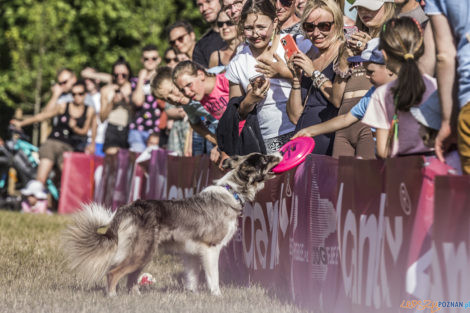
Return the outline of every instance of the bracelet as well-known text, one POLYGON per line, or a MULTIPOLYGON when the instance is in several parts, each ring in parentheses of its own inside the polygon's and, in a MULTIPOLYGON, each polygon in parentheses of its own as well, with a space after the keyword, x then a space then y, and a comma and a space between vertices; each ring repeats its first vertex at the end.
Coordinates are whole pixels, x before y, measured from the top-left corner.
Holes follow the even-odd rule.
POLYGON ((325 79, 324 79, 317 84, 317 89, 320 89, 322 85, 328 81, 329 81, 329 79, 325 77, 325 79))
POLYGON ((339 68, 339 63, 338 61, 333 64, 333 69, 334 73, 338 75, 340 78, 345 79, 351 76, 351 70, 348 66, 348 70, 346 71, 341 71, 339 68))
POLYGON ((300 85, 299 87, 291 87, 292 90, 300 90, 301 89, 300 85))
POLYGON ((322 73, 320 76, 313 80, 313 86, 318 89, 327 81, 330 80, 322 73))

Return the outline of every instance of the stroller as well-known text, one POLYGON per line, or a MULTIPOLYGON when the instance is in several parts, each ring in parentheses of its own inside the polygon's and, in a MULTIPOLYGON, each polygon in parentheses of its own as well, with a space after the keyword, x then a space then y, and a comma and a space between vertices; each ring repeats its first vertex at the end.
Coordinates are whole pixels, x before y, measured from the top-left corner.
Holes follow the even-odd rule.
MULTIPOLYGON (((36 177, 36 172, 39 162, 38 151, 37 147, 28 142, 31 139, 21 131, 10 125, 8 129, 9 138, 4 145, 0 145, 0 208, 4 208, 18 211, 21 207, 21 196, 12 195, 8 193, 9 180, 13 178, 9 176, 10 168, 15 168, 17 175, 17 180, 15 184, 15 191, 25 187, 28 182, 36 177)), ((46 187, 53 198, 57 201, 59 198, 59 192, 50 177, 46 183, 46 187)))

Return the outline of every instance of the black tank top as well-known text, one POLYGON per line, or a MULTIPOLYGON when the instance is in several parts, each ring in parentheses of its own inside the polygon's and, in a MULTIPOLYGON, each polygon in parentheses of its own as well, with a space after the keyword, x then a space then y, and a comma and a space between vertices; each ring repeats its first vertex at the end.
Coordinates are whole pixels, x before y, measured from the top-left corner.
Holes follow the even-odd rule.
MULTIPOLYGON (((69 121, 71 117, 69 113, 69 107, 70 103, 66 103, 66 109, 64 113, 58 116, 57 120, 58 120, 57 124, 53 127, 52 131, 49 137, 51 139, 59 140, 72 146, 77 142, 78 137, 86 137, 75 134, 69 126, 69 121)), ((84 112, 80 117, 76 119, 77 125, 76 127, 82 128, 85 123, 87 114, 88 106, 85 106, 84 112)))

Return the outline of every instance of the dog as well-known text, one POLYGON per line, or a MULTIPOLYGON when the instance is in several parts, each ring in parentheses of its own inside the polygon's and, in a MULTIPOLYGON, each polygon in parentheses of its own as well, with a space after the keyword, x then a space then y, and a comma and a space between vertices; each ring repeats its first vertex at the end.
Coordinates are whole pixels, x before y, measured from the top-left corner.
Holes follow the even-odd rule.
POLYGON ((258 153, 252 153, 245 156, 237 156, 224 160, 222 167, 228 171, 225 175, 193 197, 180 200, 138 200, 129 204, 122 206, 114 213, 97 204, 84 205, 83 210, 75 215, 72 222, 63 233, 63 248, 68 258, 70 267, 80 273, 89 282, 97 282, 106 275, 107 281, 107 296, 116 296, 116 288, 120 279, 127 275, 127 287, 131 293, 140 294, 137 280, 142 270, 150 261, 159 244, 164 243, 182 255, 185 272, 185 288, 191 291, 197 291, 199 269, 202 264, 208 288, 213 295, 220 295, 218 264, 220 251, 231 239, 237 228, 237 217, 241 215, 246 201, 253 201, 257 192, 264 188, 265 181, 276 176, 271 170, 281 161, 282 157, 280 153, 265 155, 258 153))

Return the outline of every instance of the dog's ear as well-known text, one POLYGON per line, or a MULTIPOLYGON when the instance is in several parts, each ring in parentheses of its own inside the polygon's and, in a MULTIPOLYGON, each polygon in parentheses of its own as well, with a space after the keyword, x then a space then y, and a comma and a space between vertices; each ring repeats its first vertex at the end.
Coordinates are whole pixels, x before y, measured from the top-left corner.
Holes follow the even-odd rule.
POLYGON ((222 169, 226 170, 230 170, 235 168, 240 162, 241 157, 237 155, 236 155, 226 159, 222 162, 222 169))

